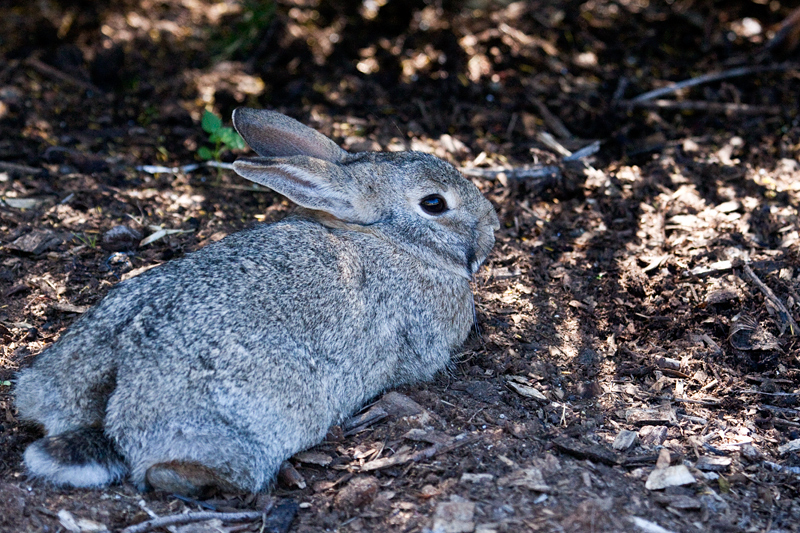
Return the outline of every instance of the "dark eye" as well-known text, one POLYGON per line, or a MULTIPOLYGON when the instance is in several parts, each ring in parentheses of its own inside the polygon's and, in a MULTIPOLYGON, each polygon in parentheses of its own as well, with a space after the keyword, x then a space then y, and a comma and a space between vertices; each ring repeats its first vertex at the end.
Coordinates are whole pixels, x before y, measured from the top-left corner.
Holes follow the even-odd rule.
POLYGON ((444 213, 448 208, 444 197, 438 194, 433 194, 428 196, 427 196, 420 201, 420 206, 427 214, 434 215, 438 215, 444 213))

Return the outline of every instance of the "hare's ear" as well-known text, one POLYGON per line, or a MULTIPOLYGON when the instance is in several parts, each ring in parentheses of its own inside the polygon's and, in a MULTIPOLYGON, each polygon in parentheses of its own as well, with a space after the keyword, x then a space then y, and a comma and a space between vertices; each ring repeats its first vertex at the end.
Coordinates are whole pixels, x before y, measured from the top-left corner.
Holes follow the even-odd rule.
POLYGON ((300 155, 304 155, 332 162, 343 162, 349 154, 324 135, 283 114, 274 111, 245 108, 237 108, 233 113, 233 121, 234 127, 252 149, 261 156, 270 157, 288 157, 300 155))
POLYGON ((256 158, 238 159, 233 165, 235 171, 242 177, 265 186, 285 196, 299 205, 311 209, 326 212, 341 220, 361 224, 369 224, 375 222, 379 215, 376 210, 363 207, 367 203, 360 200, 360 194, 353 188, 354 183, 339 164, 319 159, 305 156, 256 158))

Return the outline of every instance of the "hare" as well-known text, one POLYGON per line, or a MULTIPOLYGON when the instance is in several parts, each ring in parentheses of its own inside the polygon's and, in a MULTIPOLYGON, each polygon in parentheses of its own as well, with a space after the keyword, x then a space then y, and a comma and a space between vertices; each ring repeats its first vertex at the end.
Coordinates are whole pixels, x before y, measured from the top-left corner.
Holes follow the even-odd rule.
POLYGON ((15 401, 22 418, 43 425, 47 436, 30 444, 23 456, 29 474, 64 487, 102 487, 128 477, 141 490, 151 488, 195 496, 217 488, 255 492, 268 488, 283 460, 322 441, 330 426, 340 422, 377 394, 397 385, 432 379, 468 335, 474 314, 470 280, 492 249, 499 220, 490 202, 450 164, 425 153, 348 153, 322 134, 278 112, 240 108, 232 114, 235 128, 259 156, 234 162, 237 174, 277 191, 300 206, 284 220, 247 229, 117 285, 18 376, 15 401))

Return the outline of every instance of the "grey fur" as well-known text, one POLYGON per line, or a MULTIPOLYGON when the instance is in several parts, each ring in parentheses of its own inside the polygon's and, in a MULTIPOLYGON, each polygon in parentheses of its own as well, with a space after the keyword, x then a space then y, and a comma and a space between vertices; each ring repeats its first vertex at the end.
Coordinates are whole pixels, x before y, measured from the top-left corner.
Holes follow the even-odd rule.
POLYGON ((271 186, 302 206, 283 221, 255 226, 120 284, 19 375, 15 396, 21 417, 43 424, 48 437, 33 444, 27 467, 32 474, 58 484, 94 487, 103 475, 69 477, 80 454, 64 452, 65 446, 48 445, 47 438, 78 446, 82 434, 92 435, 91 456, 84 459, 88 466, 105 465, 109 482, 121 477, 126 464, 132 481, 143 488, 148 467, 172 461, 204 465, 230 485, 254 492, 269 484, 284 459, 319 442, 331 425, 342 421, 377 393, 397 385, 431 379, 466 337, 472 322, 472 297, 469 280, 491 250, 498 221, 491 204, 447 162, 417 152, 348 154, 323 135, 283 115, 270 111, 238 110, 234 114, 235 127, 262 157, 237 161, 234 169, 246 178, 271 186), (424 213, 418 201, 431 193, 443 194, 451 209, 438 217, 424 213))

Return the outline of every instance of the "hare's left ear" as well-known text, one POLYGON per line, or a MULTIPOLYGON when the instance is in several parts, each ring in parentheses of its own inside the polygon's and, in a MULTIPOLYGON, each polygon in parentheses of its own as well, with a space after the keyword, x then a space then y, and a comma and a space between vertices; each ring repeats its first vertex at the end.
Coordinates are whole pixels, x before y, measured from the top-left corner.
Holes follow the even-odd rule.
POLYGON ((364 225, 376 222, 381 214, 374 207, 370 208, 357 189, 357 185, 347 174, 341 165, 320 159, 306 156, 266 157, 240 159, 234 162, 234 170, 242 177, 270 188, 300 205, 309 209, 325 212, 343 221, 364 225))
POLYGON ((285 115, 274 111, 245 108, 237 108, 233 113, 233 124, 238 132, 252 149, 261 156, 270 157, 287 157, 303 155, 335 163, 344 162, 349 154, 326 136, 307 126, 285 115))

